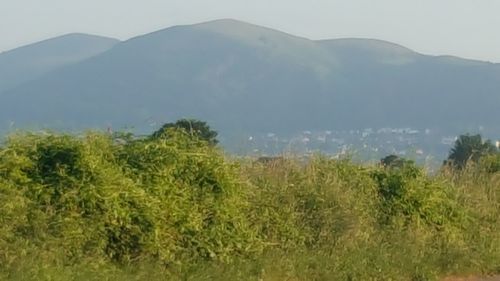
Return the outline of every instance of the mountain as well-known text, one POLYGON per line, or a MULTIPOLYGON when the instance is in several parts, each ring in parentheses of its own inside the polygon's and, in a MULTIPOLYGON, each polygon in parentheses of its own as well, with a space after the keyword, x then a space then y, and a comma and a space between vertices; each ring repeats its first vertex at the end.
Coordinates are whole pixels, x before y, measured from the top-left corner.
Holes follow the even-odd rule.
POLYGON ((33 80, 43 75, 66 65, 82 61, 110 49, 119 41, 115 39, 84 34, 69 34, 62 36, 11 50, 0 54, 0 92, 10 89, 25 82, 33 80))
POLYGON ((259 132, 280 132, 287 133, 304 130, 343 129, 394 127, 433 128, 457 132, 476 130, 480 126, 493 130, 500 130, 500 122, 494 118, 500 107, 500 65, 451 57, 423 55, 393 43, 370 39, 342 39, 315 41, 234 20, 219 20, 200 24, 168 28, 118 43, 109 50, 79 62, 69 64, 10 90, 0 96, 0 119, 5 125, 14 122, 18 127, 35 126, 66 128, 107 127, 121 128, 129 125, 142 132, 154 130, 148 125, 174 120, 181 117, 192 117, 206 120, 223 134, 259 132))

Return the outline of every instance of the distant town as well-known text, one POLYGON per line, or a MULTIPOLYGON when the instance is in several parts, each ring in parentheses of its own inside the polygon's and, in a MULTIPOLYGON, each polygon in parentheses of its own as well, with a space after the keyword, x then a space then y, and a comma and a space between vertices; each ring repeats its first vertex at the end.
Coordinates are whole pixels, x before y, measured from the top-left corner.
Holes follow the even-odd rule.
MULTIPOLYGON (((454 135, 429 129, 399 128, 368 128, 360 130, 340 130, 310 131, 306 130, 289 136, 277 134, 272 132, 248 136, 246 139, 237 141, 232 140, 225 143, 228 148, 236 153, 246 155, 278 155, 287 153, 301 155, 313 154, 319 152, 339 158, 346 156, 365 161, 377 161, 382 157, 392 154, 413 159, 419 163, 434 166, 446 158, 451 148, 457 139, 458 135, 454 135)), ((500 148, 500 141, 493 139, 493 143, 500 148)))

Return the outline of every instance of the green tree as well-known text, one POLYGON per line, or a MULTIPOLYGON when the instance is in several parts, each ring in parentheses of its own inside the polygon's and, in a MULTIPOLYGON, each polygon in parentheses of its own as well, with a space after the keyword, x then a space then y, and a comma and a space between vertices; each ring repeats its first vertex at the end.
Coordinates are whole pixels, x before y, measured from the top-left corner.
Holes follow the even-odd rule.
POLYGON ((471 135, 467 134, 465 135, 460 135, 456 141, 454 146, 451 150, 448 159, 448 161, 446 162, 459 169, 463 169, 469 162, 478 163, 480 159, 484 156, 493 154, 497 152, 497 148, 494 146, 490 140, 483 141, 481 135, 471 135))
POLYGON ((168 137, 168 129, 174 128, 183 130, 192 136, 198 138, 207 142, 211 145, 216 145, 218 142, 217 138, 218 133, 210 128, 207 123, 199 120, 193 119, 181 119, 173 123, 167 123, 163 125, 160 129, 156 131, 152 134, 152 138, 157 138, 168 137))
POLYGON ((413 165, 414 163, 413 161, 405 159, 393 154, 392 154, 385 157, 380 160, 381 165, 387 168, 402 168, 406 165, 413 165))

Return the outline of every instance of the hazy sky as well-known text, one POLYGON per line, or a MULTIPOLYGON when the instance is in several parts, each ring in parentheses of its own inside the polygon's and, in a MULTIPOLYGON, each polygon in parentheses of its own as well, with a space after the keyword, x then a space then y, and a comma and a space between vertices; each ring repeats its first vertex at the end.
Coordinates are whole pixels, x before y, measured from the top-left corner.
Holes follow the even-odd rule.
POLYGON ((71 32, 81 32, 101 35, 124 39, 174 25, 195 23, 220 18, 233 18, 278 29, 290 33, 313 39, 320 39, 346 37, 364 37, 382 39, 398 43, 422 53, 431 54, 448 54, 471 58, 500 62, 500 0, 0 0, 0 52, 25 44, 71 32))

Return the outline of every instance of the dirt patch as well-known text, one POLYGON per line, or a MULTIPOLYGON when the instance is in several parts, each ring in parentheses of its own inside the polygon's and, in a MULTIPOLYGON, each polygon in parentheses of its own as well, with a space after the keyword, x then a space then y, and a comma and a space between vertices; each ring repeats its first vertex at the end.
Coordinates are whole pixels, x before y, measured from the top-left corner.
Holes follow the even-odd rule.
POLYGON ((472 276, 468 277, 448 277, 442 280, 443 281, 500 281, 500 276, 484 277, 477 277, 472 276))

